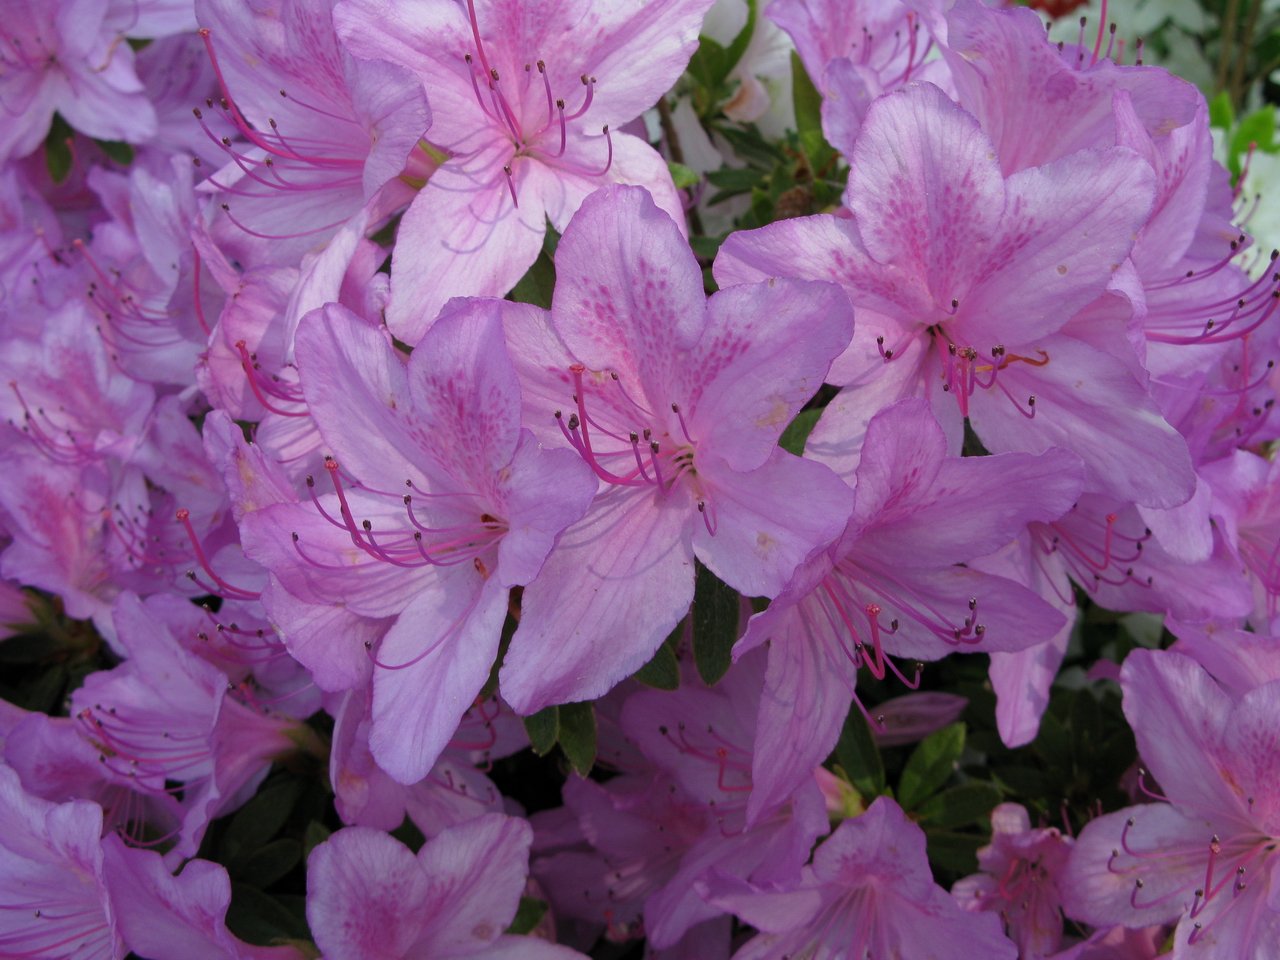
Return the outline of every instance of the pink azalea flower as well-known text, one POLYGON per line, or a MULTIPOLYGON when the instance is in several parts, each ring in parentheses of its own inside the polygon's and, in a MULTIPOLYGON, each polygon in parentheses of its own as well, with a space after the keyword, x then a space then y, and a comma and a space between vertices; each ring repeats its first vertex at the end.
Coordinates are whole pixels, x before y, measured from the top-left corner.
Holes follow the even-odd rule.
POLYGON ((779 960, 799 956, 864 958, 893 956, 961 960, 979 956, 993 960, 1015 960, 1018 949, 1002 933, 996 916, 966 913, 933 879, 928 865, 924 834, 891 799, 879 797, 863 815, 844 821, 817 850, 798 885, 767 887, 726 879, 706 883, 706 896, 761 932, 733 955, 735 960, 779 960))
POLYGON ((124 594, 113 608, 118 642, 130 658, 113 670, 94 673, 72 695, 71 712, 81 726, 81 734, 102 756, 101 764, 117 784, 155 795, 168 794, 171 783, 183 783, 184 818, 176 850, 185 855, 194 853, 209 821, 245 799, 244 789, 264 778, 272 760, 295 750, 294 730, 296 721, 252 708, 230 694, 226 676, 184 650, 171 633, 135 596, 124 594))
POLYGON ((141 142, 156 132, 156 116, 134 69, 134 53, 112 20, 109 0, 60 0, 56 2, 32 2, 28 0, 3 0, 0 4, 0 21, 5 25, 0 41, 0 97, 5 118, 0 127, 0 161, 23 156, 36 149, 47 134, 55 111, 62 115, 73 128, 97 139, 141 142))
POLYGON ((196 24, 192 0, 110 0, 110 22, 122 33, 130 37, 163 38, 196 29, 196 24))
POLYGON ((506 328, 525 383, 525 420, 548 441, 576 450, 604 486, 584 521, 568 531, 540 577, 523 595, 521 623, 501 671, 502 694, 518 713, 532 712, 547 704, 597 697, 644 664, 687 610, 693 595, 695 555, 723 580, 746 595, 776 595, 804 557, 837 536, 848 516, 850 493, 826 467, 786 454, 777 445, 779 434, 822 383, 832 359, 848 341, 852 321, 847 301, 834 285, 780 282, 720 292, 706 300, 700 270, 677 225, 638 187, 611 187, 587 199, 557 250, 558 277, 549 323, 535 314, 506 328))
POLYGON ((534 872, 565 915, 604 925, 606 936, 618 940, 644 935, 652 948, 674 948, 696 927, 717 917, 721 911, 690 892, 699 882, 721 874, 768 884, 794 881, 816 838, 828 830, 824 804, 814 771, 753 824, 747 820, 747 801, 751 793, 751 759, 757 738, 754 705, 760 694, 764 657, 758 653, 735 665, 715 688, 707 688, 690 670, 678 693, 639 689, 622 702, 619 733, 626 738, 624 751, 605 751, 620 774, 603 784, 572 778, 563 789, 566 806, 575 818, 582 844, 538 860, 534 872))
MULTIPOLYGON (((1102 21, 1098 21, 1097 44, 1061 51, 1046 38, 1044 22, 1034 11, 1023 9, 995 9, 974 0, 959 0, 946 15, 946 43, 939 45, 950 68, 958 102, 977 119, 994 146, 999 165, 1006 175, 1055 161, 1083 149, 1106 148, 1123 141, 1117 137, 1116 95, 1127 97, 1142 128, 1160 136, 1191 123, 1202 98, 1194 86, 1159 67, 1121 66, 1109 58, 1121 56, 1113 33, 1109 44, 1105 42, 1102 21)), ((1185 208, 1170 215, 1184 215, 1185 208)))
POLYGON ((1062 940, 1062 922, 1058 877, 1065 866, 1072 842, 1054 828, 1032 829, 1026 808, 1014 803, 1002 803, 991 812, 992 842, 977 852, 981 873, 961 880, 952 887, 952 895, 968 910, 999 914, 1011 939, 1018 945, 1020 960, 1040 960, 1057 950, 1062 940))
POLYGON ((912 68, 917 68, 933 46, 927 36, 920 36, 921 17, 903 0, 873 0, 865 3, 849 4, 834 0, 772 0, 765 12, 768 18, 783 28, 792 39, 809 75, 815 83, 822 83, 830 64, 839 58, 847 58, 865 80, 873 98, 892 85, 899 85, 910 79, 912 68))
POLYGON ((749 817, 748 798, 752 796, 752 759, 759 736, 755 707, 763 679, 764 657, 757 655, 737 664, 715 688, 708 689, 690 677, 676 695, 641 689, 624 703, 621 720, 622 729, 654 765, 675 780, 682 792, 705 815, 698 838, 684 852, 675 875, 645 901, 645 931, 650 942, 657 947, 671 946, 695 924, 716 917, 717 909, 688 895, 689 889, 714 872, 765 883, 793 880, 816 838, 827 831, 820 791, 811 769, 809 778, 796 783, 791 793, 754 817, 749 817))
POLYGON ((22 313, 19 309, 34 293, 38 295, 40 279, 60 258, 61 228, 53 210, 28 182, 17 165, 5 164, 0 169, 0 289, 4 294, 2 315, 11 334, 26 326, 18 324, 22 313))
POLYGON ((25 793, 16 773, 0 763, 0 954, 15 957, 72 957, 78 960, 120 960, 126 953, 106 886, 101 845, 102 815, 98 805, 81 799, 57 805, 25 793))
POLYGON ((1166 927, 1155 925, 1146 928, 1132 929, 1121 926, 1116 926, 1096 931, 1085 940, 1068 949, 1053 955, 1052 960, 1154 960, 1164 952, 1164 943, 1167 937, 1166 927))
POLYGON ((0 415, 9 425, 4 445, 12 446, 14 433, 19 431, 29 447, 56 464, 79 465, 132 457, 141 441, 156 397, 152 388, 123 375, 112 362, 108 346, 96 332, 94 317, 84 302, 74 301, 47 315, 36 338, 7 336, 0 372, 6 388, 0 393, 0 415))
MULTIPOLYGON (((488 677, 496 656, 511 587, 532 583, 562 530, 584 514, 596 486, 588 470, 571 452, 542 450, 519 423, 520 389, 503 341, 500 303, 459 301, 425 337, 406 366, 384 337, 335 304, 311 315, 298 334, 302 383, 311 412, 336 458, 326 459, 325 499, 312 489, 312 504, 280 503, 244 517, 247 547, 297 599, 324 606, 340 602, 363 617, 395 619, 373 655, 373 722, 369 740, 380 765, 401 783, 413 784, 427 774, 488 677), (353 415, 365 425, 352 431, 353 415)), ((307 651, 307 666, 350 638, 320 626, 323 641, 307 651)))
POLYGON ((136 381, 186 387, 208 334, 193 298, 201 291, 192 274, 200 265, 190 248, 190 228, 197 215, 190 157, 152 157, 152 164, 136 164, 127 177, 95 167, 88 180, 112 218, 94 227, 92 243, 72 242, 71 259, 84 259, 84 297, 111 360, 136 381))
MULTIPOLYGON (((1267 326, 1227 342, 1223 351, 1205 351, 1209 360, 1184 372, 1166 374, 1151 383, 1151 391, 1170 423, 1187 439, 1196 463, 1206 463, 1231 457, 1236 449, 1262 444, 1280 437, 1280 385, 1276 371, 1280 369, 1280 331, 1276 330, 1280 316, 1273 312, 1267 326)), ((1218 293, 1224 296, 1239 296, 1239 286, 1218 293)), ((1207 311, 1197 308, 1193 315, 1204 321, 1207 311)), ((1193 365, 1197 351, 1182 351, 1192 355, 1187 366, 1193 365)))
MULTIPOLYGON (((328 606, 334 597, 322 589, 304 591, 301 600, 292 594, 270 573, 260 596, 270 623, 292 657, 304 666, 321 691, 343 691, 368 682, 373 667, 367 650, 384 635, 390 622, 386 618, 361 616, 342 606, 328 606), (332 644, 333 636, 347 637, 347 644, 332 644)), ((221 411, 214 410, 205 420, 204 433, 206 444, 225 481, 236 516, 252 551, 252 530, 256 522, 248 519, 255 513, 273 505, 297 506, 302 481, 291 479, 275 456, 256 443, 246 443, 242 428, 221 411)), ((286 569, 293 570, 296 561, 288 560, 286 569)), ((313 519, 310 509, 299 518, 313 519)), ((299 591, 301 581, 293 581, 292 588, 299 591)))
POLYGON ((83 303, 72 301, 50 316, 38 343, 15 337, 7 342, 3 364, 10 385, 0 404, 10 423, 1 440, 13 459, 8 483, 0 485, 0 502, 13 520, 13 543, 6 548, 0 568, 19 581, 64 595, 72 617, 93 618, 106 637, 111 638, 110 605, 121 589, 146 595, 161 590, 208 592, 183 579, 192 566, 192 545, 185 530, 172 519, 179 508, 187 510, 194 536, 207 537, 227 520, 225 495, 204 458, 198 434, 178 396, 169 395, 157 402, 153 390, 117 370, 83 303))
POLYGON ((239 276, 214 327, 197 373, 198 381, 210 401, 233 416, 254 422, 268 421, 272 416, 304 418, 306 410, 292 357, 294 345, 286 340, 286 331, 280 322, 290 294, 298 282, 298 270, 286 267, 255 269, 239 276))
POLYGON ((307 917, 318 947, 329 957, 420 958, 495 960, 566 960, 582 957, 575 951, 532 938, 503 935, 515 914, 528 873, 527 860, 532 832, 525 821, 497 814, 487 814, 446 830, 425 844, 416 856, 398 841, 380 831, 362 827, 345 827, 313 850, 308 861, 307 917))
MULTIPOLYGON (((1141 383, 1121 359, 1062 330, 1073 315, 1099 298, 1150 211, 1151 169, 1125 147, 1081 151, 1047 165, 1004 175, 992 144, 974 118, 928 83, 879 98, 868 113, 850 160, 853 167, 846 196, 854 221, 823 216, 787 221, 730 237, 716 259, 715 274, 722 285, 787 275, 839 281, 859 310, 858 335, 834 369, 848 396, 833 402, 811 439, 813 450, 832 449, 823 459, 843 471, 872 411, 901 396, 926 395, 956 448, 966 416, 988 450, 1040 452, 1056 445, 1069 449, 1086 462, 1088 486, 1151 506, 1171 506, 1187 501, 1195 487, 1186 443, 1161 416, 1141 383)), ((1114 309, 1128 310, 1127 301, 1113 295, 1114 309)))
POLYGON ((661 208, 682 223, 682 206, 662 157, 643 140, 618 131, 671 88, 695 50, 698 28, 712 0, 656 0, 643 6, 575 0, 553 3, 435 0, 408 6, 386 0, 345 0, 334 12, 339 32, 356 56, 393 60, 418 74, 429 93, 435 117, 429 139, 440 163, 401 222, 393 262, 389 327, 404 342, 415 343, 450 296, 504 295, 536 260, 548 220, 562 233, 587 194, 608 183, 634 183, 648 188, 661 208))
POLYGON ((785 30, 794 42, 810 79, 825 93, 822 109, 822 126, 829 142, 844 154, 850 153, 867 110, 874 99, 913 80, 928 80, 945 87, 950 84, 943 58, 928 59, 935 43, 922 26, 935 16, 933 1, 910 4, 897 0, 845 3, 840 0, 774 0, 765 11, 768 18, 785 30))
POLYGON ((1233 701, 1196 662, 1179 653, 1137 650, 1128 656, 1121 674, 1125 714, 1133 728, 1141 757, 1167 797, 1161 797, 1142 780, 1139 786, 1150 795, 1170 801, 1126 808, 1091 821, 1080 834, 1060 887, 1067 915, 1098 926, 1116 923, 1135 926, 1178 920, 1172 956, 1175 960, 1205 956, 1262 958, 1273 955, 1280 944, 1280 922, 1274 909, 1276 858, 1272 839, 1280 828, 1280 798, 1274 788, 1280 756, 1275 734, 1280 724, 1280 682, 1266 682, 1233 701))
POLYGON ((213 141, 224 145, 227 163, 207 180, 208 189, 216 192, 225 218, 244 235, 234 238, 250 252, 247 263, 296 266, 305 250, 323 247, 336 231, 367 207, 360 228, 383 219, 412 196, 407 184, 398 179, 432 120, 424 94, 412 74, 380 58, 355 59, 342 49, 332 27, 333 0, 290 0, 277 8, 254 6, 242 0, 198 0, 197 13, 223 96, 195 114, 213 141))
POLYGON ((3 753, 4 760, 21 778, 23 787, 34 795, 60 804, 74 799, 94 801, 102 808, 103 829, 119 832, 141 844, 154 843, 157 837, 167 839, 178 833, 184 814, 181 803, 170 794, 140 792, 121 782, 106 766, 99 751, 83 735, 83 725, 74 718, 51 717, 41 713, 26 713, 7 738, 3 753))
POLYGON ((886 409, 871 420, 857 473, 854 514, 842 538, 830 550, 811 558, 769 608, 753 617, 735 655, 772 640, 753 765, 752 814, 772 807, 832 751, 855 691, 858 673, 864 667, 880 680, 891 673, 909 686, 918 685, 893 662, 893 656, 932 661, 956 650, 1017 650, 1053 636, 1064 618, 1029 590, 1010 580, 961 565, 999 548, 1032 519, 1058 517, 1079 493, 1079 464, 1061 450, 1034 457, 1019 453, 982 458, 948 458, 941 430, 921 401, 906 399, 886 409))
POLYGON ((997 696, 997 724, 1007 746, 1020 746, 1035 739, 1051 686, 1064 657, 1076 614, 1076 586, 1104 608, 1120 611, 1144 611, 1195 620, 1244 616, 1250 607, 1247 585, 1233 561, 1221 532, 1210 529, 1210 555, 1195 562, 1181 560, 1162 547, 1136 507, 1093 494, 1085 494, 1062 517, 1050 522, 1033 522, 1000 552, 977 560, 973 566, 1026 585, 1063 613, 1068 620, 1050 640, 1018 651, 992 653, 990 677, 997 696))
POLYGON ((191 122, 193 104, 199 104, 218 93, 216 75, 201 38, 195 34, 194 4, 187 0, 185 13, 190 23, 182 32, 155 40, 137 52, 136 68, 158 117, 158 133, 146 145, 145 150, 198 157, 206 164, 220 165, 225 155, 222 143, 212 143, 199 125, 191 122))

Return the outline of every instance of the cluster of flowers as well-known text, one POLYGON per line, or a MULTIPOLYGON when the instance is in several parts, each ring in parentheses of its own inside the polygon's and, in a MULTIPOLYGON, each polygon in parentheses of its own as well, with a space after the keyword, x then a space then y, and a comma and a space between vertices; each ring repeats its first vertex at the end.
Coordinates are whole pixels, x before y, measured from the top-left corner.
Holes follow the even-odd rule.
POLYGON ((309 946, 244 944, 223 923, 232 890, 222 865, 195 858, 210 823, 253 797, 273 761, 300 750, 327 757, 341 828, 309 854, 306 913, 325 957, 570 958, 573 948, 506 932, 527 884, 547 901, 567 943, 646 936, 652 957, 1067 957, 1154 957, 1170 933, 1175 957, 1265 957, 1280 951, 1280 655, 1280 467, 1268 453, 1279 436, 1280 272, 1240 227, 1249 210, 1212 154, 1205 101, 1190 84, 1135 59, 1112 29, 1054 45, 1035 13, 963 0, 776 0, 769 8, 823 94, 822 129, 851 167, 842 209, 729 235, 713 262, 714 294, 688 242, 682 196, 639 119, 685 71, 712 0, 279 0, 0 0, 0 445, 0 558, 6 621, 22 621, 27 587, 57 595, 69 616, 91 621, 118 662, 73 690, 64 716, 0 709, 0 955, 22 957, 299 957, 309 946), (1077 614, 1077 590, 1105 609, 1165 614, 1178 651, 1136 651, 1115 674, 1146 768, 1134 790, 1153 802, 1097 817, 1074 839, 1001 805, 979 874, 948 892, 933 882, 921 829, 887 796, 841 821, 852 787, 824 768, 864 675, 917 687, 924 660, 986 652, 1005 744, 1034 739, 1077 614), (560 808, 523 818, 481 769, 529 745, 521 716, 593 700, 605 779, 569 778, 560 808), (680 639, 704 580, 745 597, 733 666, 713 685, 682 654, 674 693, 628 679, 680 639), (503 298, 557 238, 550 310, 503 298), (416 854, 388 834, 408 816, 428 839, 416 854), (813 425, 801 457, 778 445, 792 421, 813 425), (305 721, 321 710, 334 718, 330 745, 305 721), (1064 945, 1062 912, 1084 926, 1064 945))

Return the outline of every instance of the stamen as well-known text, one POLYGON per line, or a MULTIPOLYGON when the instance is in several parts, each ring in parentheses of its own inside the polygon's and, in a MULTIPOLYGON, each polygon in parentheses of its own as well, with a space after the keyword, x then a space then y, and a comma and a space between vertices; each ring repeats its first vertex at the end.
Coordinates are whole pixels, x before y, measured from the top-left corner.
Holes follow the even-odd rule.
POLYGON ((672 402, 671 407, 672 411, 677 415, 680 427, 687 441, 691 444, 697 443, 693 439, 690 434, 678 403, 672 402))
POLYGON ((260 599, 261 593, 237 587, 220 577, 214 570, 190 521, 190 512, 185 508, 181 508, 176 511, 175 517, 182 525, 192 545, 195 556, 201 567, 221 590, 223 596, 229 599, 250 600, 260 599))

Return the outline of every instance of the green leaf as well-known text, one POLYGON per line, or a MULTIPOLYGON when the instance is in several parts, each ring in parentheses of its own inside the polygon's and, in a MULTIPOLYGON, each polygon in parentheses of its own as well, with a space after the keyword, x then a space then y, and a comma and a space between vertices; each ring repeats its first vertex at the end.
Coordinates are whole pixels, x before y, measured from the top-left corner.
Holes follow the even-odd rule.
POLYGON ((802 456, 807 438, 816 425, 822 413, 822 409, 814 409, 801 410, 785 429, 779 439, 779 445, 786 451, 798 456, 802 456))
POLYGON ((1036 753, 1042 758, 1052 760, 1069 757, 1072 750, 1074 737, 1062 720, 1052 712, 1047 711, 1042 717, 1040 727, 1034 744, 1036 753))
POLYGON ((690 236, 689 241, 691 247, 698 258, 709 261, 714 259, 727 236, 727 234, 712 236, 690 236))
POLYGON ((289 838, 280 838, 250 852, 244 852, 227 863, 228 874, 262 889, 268 887, 290 872, 302 860, 303 848, 299 841, 289 838))
POLYGON ((1048 781, 1044 772, 1038 768, 1023 766, 1004 766, 993 771, 994 779, 1009 792, 1028 799, 1044 798, 1048 788, 1048 781))
POLYGON ((687 71, 699 88, 699 95, 695 99, 705 106, 707 113, 718 103, 730 68, 726 67, 727 52, 724 46, 707 36, 700 36, 698 48, 690 60, 687 71))
POLYGON ((302 782, 286 775, 270 781, 234 815, 221 841, 222 859, 229 861, 242 853, 248 854, 262 847, 282 829, 302 792, 302 782))
POLYGON ((1229 93, 1223 90, 1209 102, 1209 116, 1211 126, 1229 131, 1235 122, 1234 111, 1229 93))
POLYGON ((560 729, 559 707, 553 705, 525 718, 524 725, 534 753, 539 756, 545 756, 553 749, 559 737, 560 729))
POLYGON ((522 936, 531 933, 541 920, 548 910, 548 903, 536 898, 522 896, 514 918, 505 933, 509 935, 522 936))
POLYGON ((768 171, 774 164, 787 161, 791 158, 781 145, 764 136, 756 124, 713 123, 710 129, 727 140, 740 160, 762 171, 768 171))
POLYGON ((821 107, 823 98, 808 74, 798 54, 793 51, 791 57, 793 103, 801 148, 814 168, 822 168, 835 154, 834 149, 827 143, 822 128, 821 107))
POLYGON ((675 651, 684 626, 684 621, 680 622, 659 648, 652 659, 633 675, 636 680, 648 686, 666 690, 674 690, 679 688, 679 663, 675 651))
POLYGON ((303 839, 304 855, 309 857, 311 851, 329 838, 331 834, 330 829, 318 820, 310 820, 306 826, 303 839))
POLYGON ((556 276, 553 261, 544 250, 538 256, 533 265, 517 283, 508 296, 511 301, 535 305, 543 309, 549 309, 552 301, 556 276))
POLYGON ((744 26, 725 50, 725 78, 738 65, 746 51, 753 37, 757 18, 757 0, 747 0, 748 15, 744 26))
POLYGON ((591 771, 596 756, 597 746, 597 732, 593 704, 588 702, 562 704, 559 709, 559 743, 572 768, 580 775, 585 777, 591 771))
POLYGON ((880 751, 875 743, 868 722, 855 703, 850 707, 836 747, 836 758, 854 786, 868 803, 886 792, 885 769, 880 751))
POLYGON ((12 691, 12 702, 21 707, 34 712, 51 713, 55 712, 57 705, 62 701, 68 678, 67 669, 62 665, 56 664, 37 672, 12 691))
POLYGON ((1094 751, 1106 735, 1100 706, 1090 690, 1082 689, 1076 691, 1072 700, 1069 722, 1070 733, 1076 759, 1085 767, 1092 767, 1094 751))
POLYGON ((964 748, 965 728, 964 723, 956 723, 935 732, 921 742, 908 759, 903 771, 898 790, 898 801, 905 810, 912 810, 942 787, 950 777, 964 748))
POLYGON ((940 869, 959 876, 971 874, 977 871, 977 850, 988 843, 984 838, 976 835, 944 831, 928 831, 926 835, 928 859, 934 868, 935 876, 940 869))
POLYGON ((406 815, 398 828, 390 832, 390 835, 403 844, 416 854, 424 844, 426 839, 422 832, 410 817, 406 815))
POLYGON ((108 158, 121 165, 126 166, 132 164, 135 154, 134 148, 128 143, 121 141, 114 141, 94 140, 108 158))
POLYGON ((955 828, 987 822, 992 810, 1002 799, 1002 792, 990 782, 975 781, 962 784, 931 797, 921 804, 917 812, 921 821, 928 827, 955 828))
POLYGON ((667 165, 671 174, 673 182, 677 189, 689 189, 696 186, 701 180, 700 174, 684 164, 668 161, 667 165))
POLYGON ((278 940, 293 937, 306 937, 310 933, 288 908, 253 885, 233 881, 231 885, 232 897, 226 916, 226 925, 234 935, 252 944, 266 946, 278 940))
POLYGON ((60 115, 55 114, 45 141, 45 157, 47 170, 54 183, 62 183, 70 173, 74 162, 73 154, 68 141, 74 136, 74 131, 60 115))
POLYGON ((738 637, 739 595, 696 560, 695 595, 692 610, 693 645, 695 665, 701 678, 708 686, 712 686, 722 678, 731 664, 731 650, 738 637))
POLYGON ((0 642, 0 663, 19 665, 26 664, 33 664, 56 657, 59 652, 55 639, 42 631, 17 635, 0 642))
POLYGON ((1274 106, 1268 105, 1241 118, 1231 139, 1230 154, 1230 166, 1233 174, 1240 174, 1243 164, 1243 160, 1252 145, 1259 151, 1270 153, 1275 151, 1275 138, 1276 122, 1274 106))
POLYGON ((708 181, 723 193, 736 194, 749 191, 759 184, 764 177, 764 173, 758 169, 750 167, 734 168, 722 167, 707 174, 708 181))

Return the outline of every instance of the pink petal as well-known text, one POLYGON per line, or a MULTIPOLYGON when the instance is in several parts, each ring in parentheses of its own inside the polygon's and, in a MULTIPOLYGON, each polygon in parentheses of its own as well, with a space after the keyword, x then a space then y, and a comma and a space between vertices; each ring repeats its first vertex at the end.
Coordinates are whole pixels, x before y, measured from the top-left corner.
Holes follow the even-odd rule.
POLYGON ((515 186, 522 205, 514 207, 508 185, 500 167, 510 159, 488 154, 474 162, 479 166, 492 162, 494 169, 481 181, 454 163, 447 163, 435 172, 401 219, 393 256, 391 297, 386 320, 393 333, 404 342, 416 345, 448 299, 455 296, 502 296, 509 291, 537 258, 545 231, 545 212, 534 191, 521 192, 519 178, 515 186))
POLYGON ((1112 109, 1112 91, 1127 89, 1148 129, 1168 131, 1183 125, 1192 118, 1198 97, 1193 87, 1164 70, 1136 69, 1101 61, 1079 70, 1045 39, 1044 24, 1035 12, 1022 10, 993 10, 971 0, 958 3, 947 16, 948 42, 944 49, 962 103, 978 117, 994 143, 1001 166, 1006 173, 1042 164, 1084 148, 1115 142, 1112 109))
POLYGON ((769 283, 728 289, 713 295, 707 306, 707 327, 688 361, 692 415, 689 427, 701 450, 713 450, 735 471, 745 471, 761 466, 776 448, 778 436, 823 383, 832 361, 847 345, 853 330, 853 313, 845 294, 835 285, 780 280, 769 283))
POLYGON ((224 918, 232 896, 228 874, 222 866, 202 859, 187 862, 178 876, 171 875, 159 853, 127 847, 114 833, 103 840, 105 876, 110 885, 119 928, 131 951, 142 957, 180 956, 196 960, 300 960, 302 954, 294 947, 256 947, 241 942, 227 930, 224 918))
MULTIPOLYGON (((752 766, 752 791, 748 805, 748 824, 775 811, 801 785, 812 781, 814 768, 822 763, 834 748, 847 712, 850 708, 856 682, 856 665, 840 655, 824 618, 814 617, 799 605, 768 619, 772 627, 763 634, 771 640, 764 688, 760 698, 752 766)), ((757 633, 763 629, 752 622, 757 633)))
POLYGON ((1025 342, 1060 329, 1070 316, 1094 300, 1128 254, 1134 237, 1146 220, 1153 196, 1152 170, 1132 150, 1118 148, 1082 151, 1042 167, 1018 172, 1006 181, 1007 198, 998 246, 988 252, 980 283, 962 298, 963 310, 952 335, 980 348, 1001 343, 1025 342), (1017 317, 1016 335, 1009 318, 1017 317))
POLYGON ((1136 650, 1129 655, 1122 670, 1125 714, 1133 728, 1142 760, 1168 795, 1192 810, 1225 814, 1242 808, 1245 800, 1224 778, 1226 757, 1218 757, 1231 713, 1231 701, 1198 663, 1178 653, 1136 650))
POLYGON ((1190 906, 1194 889, 1204 883, 1209 841, 1215 830, 1213 823, 1169 804, 1157 803, 1126 808, 1091 820, 1081 832, 1057 886, 1062 894, 1064 912, 1071 918, 1095 925, 1119 923, 1134 927, 1171 920, 1190 906), (1146 858, 1131 856, 1123 850, 1126 845, 1146 858), (1143 883, 1141 890, 1134 889, 1139 878, 1143 883), (1134 825, 1125 829, 1130 818, 1134 825))
MULTIPOLYGON (((610 161, 609 147, 597 126, 586 136, 572 138, 565 149, 569 163, 558 165, 553 163, 529 162, 522 188, 536 194, 553 226, 562 233, 585 199, 596 190, 611 184, 634 185, 646 189, 657 206, 671 217, 684 236, 686 229, 682 195, 675 188, 665 159, 648 143, 630 134, 611 130, 612 156, 610 161), (585 173, 571 164, 581 165, 585 173)), ((521 203, 526 203, 522 192, 521 203)))
POLYGON ((378 765, 402 784, 414 784, 427 774, 455 732, 463 714, 470 708, 488 677, 496 655, 506 608, 506 591, 494 580, 485 581, 468 563, 423 581, 417 598, 407 607, 378 647, 373 679, 373 701, 370 745, 378 765))
MULTIPOLYGON (((420 444, 406 409, 401 409, 410 390, 404 362, 382 333, 339 304, 332 303, 304 317, 296 336, 296 349, 308 405, 324 439, 346 473, 377 487, 394 489, 411 478, 420 486, 427 486, 424 472, 406 459, 415 455, 420 444), (357 431, 350 428, 354 418, 362 425, 357 431)), ((328 484, 327 478, 317 477, 317 484, 328 484)))
POLYGON ((908 87, 880 98, 870 108, 850 160, 852 168, 846 194, 868 253, 879 263, 915 267, 926 279, 935 303, 946 304, 956 297, 963 301, 974 280, 986 270, 1006 206, 1003 178, 995 161, 993 147, 972 116, 958 107, 931 83, 908 87))
POLYGON ((511 463, 505 467, 502 494, 508 528, 499 544, 499 579, 506 585, 526 585, 535 579, 564 530, 584 516, 596 493, 598 481, 577 453, 566 449, 546 449, 537 444, 530 432, 524 431, 511 463))
POLYGON ((335 957, 360 957, 372 960, 399 960, 407 955, 422 933, 430 903, 430 883, 417 858, 402 844, 383 831, 362 827, 349 827, 339 831, 313 850, 308 859, 307 919, 317 945, 327 955, 335 957))
POLYGON ((514 918, 528 874, 528 853, 533 833, 527 821, 498 814, 486 814, 439 834, 420 849, 417 860, 431 881, 426 904, 427 928, 418 953, 423 956, 466 956, 492 945, 514 918))
POLYGON ((1226 728, 1219 760, 1228 787, 1236 796, 1236 808, 1247 810, 1249 819, 1262 826, 1269 835, 1280 831, 1280 682, 1272 681, 1246 693, 1232 712, 1230 721, 1226 728))
POLYGON ((1086 487, 1147 506, 1169 507, 1184 503, 1195 491, 1195 478, 1185 440, 1162 418, 1148 393, 1121 361, 1079 340, 1057 334, 1018 348, 1025 355, 1047 354, 1049 362, 1037 367, 1013 362, 999 372, 1000 381, 1019 405, 1032 395, 1036 396, 1035 419, 1030 419, 997 389, 976 392, 971 398, 971 420, 981 440, 992 452, 1019 451, 1039 453, 1051 446, 1061 446, 1083 459, 1087 473, 1086 487))
MULTIPOLYGON (((552 325, 573 355, 591 369, 616 371, 629 389, 642 394, 669 393, 676 384, 679 351, 691 349, 704 331, 706 309, 700 267, 673 219, 656 207, 647 191, 635 187, 613 186, 593 194, 583 205, 560 241, 556 254, 557 280, 552 307, 552 325)), ((661 412, 676 398, 650 395, 649 399, 661 412)))
POLYGON ((825 466, 793 456, 775 447, 769 459, 756 469, 740 473, 728 469, 711 457, 699 459, 699 470, 706 489, 705 522, 693 526, 694 551, 717 576, 747 596, 777 596, 796 569, 813 552, 832 543, 844 529, 853 503, 849 488, 825 466))
POLYGON ((693 554, 690 539, 692 505, 678 487, 666 501, 649 489, 621 489, 598 498, 584 520, 567 530, 537 579, 524 590, 521 622, 504 662, 500 679, 503 696, 519 714, 529 714, 549 704, 596 698, 645 664, 688 609, 693 597, 693 554))
POLYGON ((408 383, 415 423, 410 429, 414 442, 460 483, 482 488, 492 483, 493 476, 511 461, 520 435, 520 390, 504 339, 500 307, 495 302, 461 301, 447 305, 408 362, 408 383))

